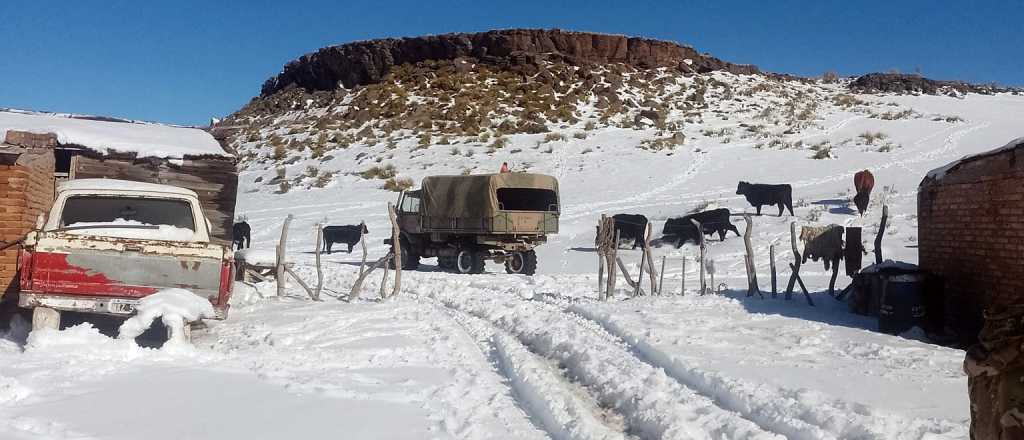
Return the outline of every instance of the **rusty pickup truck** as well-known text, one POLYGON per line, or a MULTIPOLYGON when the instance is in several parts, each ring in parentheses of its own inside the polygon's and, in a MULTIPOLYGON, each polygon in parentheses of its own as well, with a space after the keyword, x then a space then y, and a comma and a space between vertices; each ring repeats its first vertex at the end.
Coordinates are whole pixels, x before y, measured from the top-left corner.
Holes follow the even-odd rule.
POLYGON ((210 224, 204 215, 196 192, 173 186, 108 179, 83 179, 68 181, 58 186, 54 204, 46 218, 41 218, 37 228, 26 237, 19 259, 20 287, 19 306, 33 309, 33 328, 59 328, 61 311, 72 311, 129 317, 134 314, 139 300, 162 289, 183 288, 210 300, 219 320, 226 317, 233 280, 233 255, 229 247, 210 242, 210 224))

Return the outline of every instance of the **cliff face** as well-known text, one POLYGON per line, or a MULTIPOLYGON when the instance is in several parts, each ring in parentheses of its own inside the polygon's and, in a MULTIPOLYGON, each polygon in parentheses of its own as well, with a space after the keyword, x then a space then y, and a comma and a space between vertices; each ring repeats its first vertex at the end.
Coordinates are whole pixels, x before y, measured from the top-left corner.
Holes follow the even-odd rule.
POLYGON ((310 91, 331 90, 341 84, 348 88, 379 82, 393 66, 430 60, 452 60, 458 58, 474 58, 480 62, 528 72, 535 69, 537 61, 544 59, 577 65, 621 63, 640 68, 672 67, 684 72, 724 71, 747 74, 759 72, 756 66, 733 64, 698 52, 693 48, 665 41, 614 35, 534 29, 514 29, 472 33, 460 33, 408 38, 371 40, 326 47, 288 63, 280 74, 267 80, 262 87, 261 96, 268 96, 285 89, 297 87, 310 91))

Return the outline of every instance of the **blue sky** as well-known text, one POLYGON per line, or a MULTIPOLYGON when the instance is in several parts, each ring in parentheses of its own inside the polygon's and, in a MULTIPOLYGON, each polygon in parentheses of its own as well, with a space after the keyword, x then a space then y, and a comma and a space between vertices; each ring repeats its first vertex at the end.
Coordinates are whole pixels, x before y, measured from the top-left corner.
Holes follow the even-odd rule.
POLYGON ((644 36, 681 42, 733 62, 757 64, 764 70, 816 76, 831 69, 845 75, 897 69, 940 79, 956 79, 1024 86, 1024 1, 744 1, 588 1, 572 2, 519 0, 502 2, 440 1, 338 2, 318 0, 226 2, 210 1, 1 0, 0 5, 0 107, 97 114, 183 124, 205 124, 209 117, 229 114, 259 93, 261 83, 292 59, 323 46, 361 39, 520 27, 542 27, 644 36))

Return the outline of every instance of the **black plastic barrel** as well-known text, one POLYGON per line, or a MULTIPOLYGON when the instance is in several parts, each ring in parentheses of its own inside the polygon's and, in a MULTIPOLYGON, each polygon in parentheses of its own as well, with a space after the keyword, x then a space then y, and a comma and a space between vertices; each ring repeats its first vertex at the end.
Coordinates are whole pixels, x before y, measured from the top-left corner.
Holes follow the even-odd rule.
POLYGON ((925 314, 924 293, 924 277, 920 274, 884 274, 880 276, 883 284, 879 313, 879 331, 890 334, 900 334, 916 326, 922 326, 925 314))

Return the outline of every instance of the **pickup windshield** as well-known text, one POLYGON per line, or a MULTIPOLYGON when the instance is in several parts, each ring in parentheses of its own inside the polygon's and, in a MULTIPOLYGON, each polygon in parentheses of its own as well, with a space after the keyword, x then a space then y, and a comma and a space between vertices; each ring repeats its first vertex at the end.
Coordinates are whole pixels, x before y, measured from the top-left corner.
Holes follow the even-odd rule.
POLYGON ((175 240, 189 240, 193 236, 196 227, 191 204, 185 200, 114 196, 73 196, 66 200, 61 213, 59 228, 70 233, 86 235, 97 235, 129 238, 175 240))

